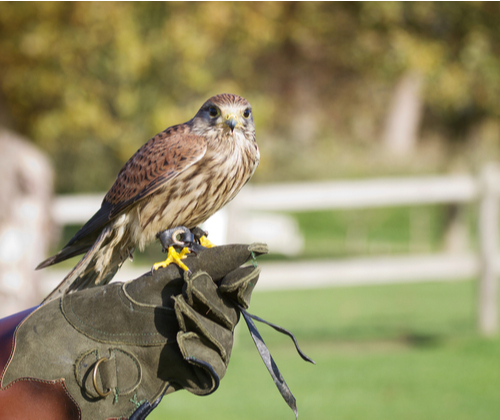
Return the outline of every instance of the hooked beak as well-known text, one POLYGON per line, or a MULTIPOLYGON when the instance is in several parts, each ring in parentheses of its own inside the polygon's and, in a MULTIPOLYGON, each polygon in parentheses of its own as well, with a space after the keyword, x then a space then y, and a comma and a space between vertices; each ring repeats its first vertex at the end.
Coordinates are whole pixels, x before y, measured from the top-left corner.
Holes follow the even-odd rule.
POLYGON ((224 122, 231 130, 233 132, 238 123, 238 121, 237 117, 233 114, 228 114, 226 117, 225 122, 224 122))

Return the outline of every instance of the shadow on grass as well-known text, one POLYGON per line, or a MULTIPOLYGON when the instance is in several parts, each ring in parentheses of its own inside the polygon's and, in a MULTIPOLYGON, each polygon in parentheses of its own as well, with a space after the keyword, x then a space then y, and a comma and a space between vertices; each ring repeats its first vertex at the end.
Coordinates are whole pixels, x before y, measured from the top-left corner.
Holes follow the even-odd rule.
POLYGON ((437 347, 443 344, 445 337, 440 335, 426 334, 410 334, 400 338, 410 346, 414 347, 427 348, 432 348, 437 347))
MULTIPOLYGON (((415 334, 396 335, 383 337, 342 337, 330 338, 300 339, 298 341, 300 346, 303 351, 314 359, 315 354, 323 353, 352 354, 359 354, 403 352, 409 351, 413 349, 428 350, 432 350, 441 347, 446 347, 449 336, 434 334, 415 334)), ((289 340, 275 339, 271 339, 265 341, 272 353, 283 351, 293 353, 295 350, 293 344, 289 340)), ((238 344, 246 349, 253 349, 253 343, 248 342, 245 338, 244 343, 240 342, 238 344)))

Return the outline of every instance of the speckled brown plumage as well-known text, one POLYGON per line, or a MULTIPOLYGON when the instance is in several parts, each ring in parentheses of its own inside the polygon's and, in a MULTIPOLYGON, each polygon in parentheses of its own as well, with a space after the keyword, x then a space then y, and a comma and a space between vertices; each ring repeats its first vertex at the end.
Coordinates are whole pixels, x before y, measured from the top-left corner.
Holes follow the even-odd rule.
POLYGON ((61 293, 108 283, 126 258, 137 248, 142 249, 156 238, 158 232, 177 226, 193 228, 202 223, 233 198, 253 174, 259 162, 259 152, 255 139, 255 130, 250 104, 242 97, 230 94, 221 94, 208 99, 203 105, 193 119, 183 124, 170 127, 153 137, 136 152, 120 171, 115 182, 104 198, 101 208, 80 230, 59 253, 40 264, 37 268, 43 268, 79 254, 86 253, 81 260, 48 298, 52 298, 61 293))

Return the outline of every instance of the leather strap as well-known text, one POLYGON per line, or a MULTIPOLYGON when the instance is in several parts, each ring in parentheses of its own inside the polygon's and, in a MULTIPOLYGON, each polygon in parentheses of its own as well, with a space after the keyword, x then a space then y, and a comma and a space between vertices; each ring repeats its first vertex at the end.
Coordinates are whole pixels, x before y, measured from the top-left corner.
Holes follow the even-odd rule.
POLYGON ((298 412, 296 404, 296 400, 290 390, 264 341, 252 319, 264 323, 279 332, 289 336, 293 341, 297 351, 303 360, 315 364, 314 361, 302 352, 294 335, 289 331, 275 324, 269 322, 248 312, 240 305, 236 303, 234 304, 238 306, 247 325, 252 338, 258 350, 260 355, 272 378, 281 395, 290 408, 292 409, 297 419, 298 417, 298 412))

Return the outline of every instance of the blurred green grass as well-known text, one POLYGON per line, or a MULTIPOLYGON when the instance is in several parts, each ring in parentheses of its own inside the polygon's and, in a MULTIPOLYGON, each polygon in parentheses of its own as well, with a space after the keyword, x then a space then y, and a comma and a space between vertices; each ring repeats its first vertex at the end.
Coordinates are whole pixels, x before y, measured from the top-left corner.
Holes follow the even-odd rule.
MULTIPOLYGON (((301 212, 292 214, 296 219, 304 236, 305 242, 304 251, 300 258, 338 257, 373 254, 396 254, 414 252, 437 252, 443 248, 446 231, 449 223, 450 207, 443 205, 425 205, 359 209, 301 212)), ((460 208, 459 221, 466 227, 471 247, 475 240, 475 218, 475 206, 467 205, 460 208)))
MULTIPOLYGON (((258 326, 297 401, 301 419, 416 419, 497 419, 500 415, 500 400, 497 395, 500 382, 500 339, 484 339, 477 336, 475 330, 475 281, 461 282, 443 282, 255 293, 251 307, 252 312, 292 330, 296 335, 304 351, 317 362, 316 366, 303 362, 296 353, 291 342, 264 325, 258 326)), ((216 393, 207 397, 198 397, 183 391, 167 396, 149 418, 156 420, 168 418, 186 420, 203 418, 207 420, 244 419, 293 419, 293 414, 282 400, 264 366, 244 325, 240 323, 237 330, 237 339, 227 373, 216 393)))

